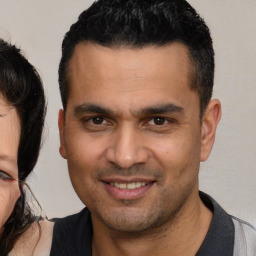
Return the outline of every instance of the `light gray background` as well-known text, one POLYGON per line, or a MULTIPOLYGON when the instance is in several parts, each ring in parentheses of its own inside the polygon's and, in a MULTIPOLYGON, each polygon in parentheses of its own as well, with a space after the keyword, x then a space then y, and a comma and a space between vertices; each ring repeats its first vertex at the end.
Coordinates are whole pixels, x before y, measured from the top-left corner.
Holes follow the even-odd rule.
MULTIPOLYGON (((256 177, 255 173, 256 167, 256 81, 256 0, 190 0, 189 1, 205 19, 211 30, 216 54, 216 71, 214 93, 214 97, 221 99, 223 111, 222 119, 219 126, 215 145, 211 156, 207 162, 202 164, 200 174, 200 186, 202 190, 210 194, 230 213, 246 220, 256 225, 256 177)), ((57 72, 60 56, 61 42, 64 34, 72 23, 76 21, 79 13, 91 4, 92 0, 39 0, 35 1, 29 0, 0 0, 0 36, 22 48, 28 58, 37 68, 42 77, 45 86, 48 99, 48 111, 46 121, 45 141, 38 164, 35 169, 35 173, 29 178, 29 183, 49 217, 59 217, 74 213, 83 207, 72 188, 69 179, 65 161, 59 155, 58 150, 59 142, 57 124, 58 110, 61 106, 58 89, 57 72)))

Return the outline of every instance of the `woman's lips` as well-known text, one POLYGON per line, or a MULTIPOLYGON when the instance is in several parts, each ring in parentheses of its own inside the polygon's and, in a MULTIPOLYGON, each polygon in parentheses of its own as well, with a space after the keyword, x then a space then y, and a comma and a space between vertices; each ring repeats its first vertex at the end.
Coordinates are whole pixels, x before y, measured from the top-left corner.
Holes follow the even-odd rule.
POLYGON ((131 200, 136 199, 143 196, 155 183, 154 181, 149 182, 147 181, 129 181, 131 182, 118 181, 104 182, 103 180, 103 183, 108 192, 116 199, 127 200, 131 200))

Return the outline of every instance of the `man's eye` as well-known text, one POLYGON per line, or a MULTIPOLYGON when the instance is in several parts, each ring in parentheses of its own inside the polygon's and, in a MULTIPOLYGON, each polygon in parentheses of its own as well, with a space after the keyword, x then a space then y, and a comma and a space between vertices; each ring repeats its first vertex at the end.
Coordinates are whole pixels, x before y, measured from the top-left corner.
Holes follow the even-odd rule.
POLYGON ((104 123, 104 118, 102 117, 93 117, 92 119, 91 117, 91 122, 96 125, 99 125, 104 123))
POLYGON ((111 122, 106 119, 105 117, 99 116, 91 116, 93 117, 88 117, 84 119, 82 119, 82 123, 84 128, 93 131, 101 131, 111 126, 111 122))
POLYGON ((165 119, 167 118, 159 117, 156 117, 152 118, 149 122, 149 124, 154 125, 160 126, 165 124, 169 122, 165 119))
POLYGON ((13 180, 13 178, 11 176, 4 172, 0 170, 0 179, 3 180, 13 180))

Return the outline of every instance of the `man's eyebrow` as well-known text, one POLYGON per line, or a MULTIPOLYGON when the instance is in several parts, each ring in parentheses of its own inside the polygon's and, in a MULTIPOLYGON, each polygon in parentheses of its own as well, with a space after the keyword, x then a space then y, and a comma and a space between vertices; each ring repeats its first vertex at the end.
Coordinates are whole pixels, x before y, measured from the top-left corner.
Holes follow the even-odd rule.
POLYGON ((80 115, 84 113, 95 113, 103 115, 113 115, 113 111, 108 108, 101 106, 100 106, 96 104, 89 103, 86 103, 79 105, 75 107, 74 112, 75 115, 80 115))
POLYGON ((167 103, 169 104, 158 104, 154 106, 151 106, 144 108, 140 111, 139 110, 139 114, 141 113, 143 115, 162 114, 171 113, 181 113, 185 110, 180 106, 176 105, 172 103, 167 103))

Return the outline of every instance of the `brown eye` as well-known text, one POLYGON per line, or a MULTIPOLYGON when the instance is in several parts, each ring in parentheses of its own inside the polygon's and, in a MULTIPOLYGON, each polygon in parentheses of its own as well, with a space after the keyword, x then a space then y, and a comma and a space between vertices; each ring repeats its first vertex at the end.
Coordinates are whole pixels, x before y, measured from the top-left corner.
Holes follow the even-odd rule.
POLYGON ((153 118, 153 121, 155 125, 164 125, 166 121, 166 119, 162 117, 157 117, 153 118))
POLYGON ((104 118, 102 117, 93 117, 92 119, 92 123, 98 125, 102 124, 104 122, 104 118))

